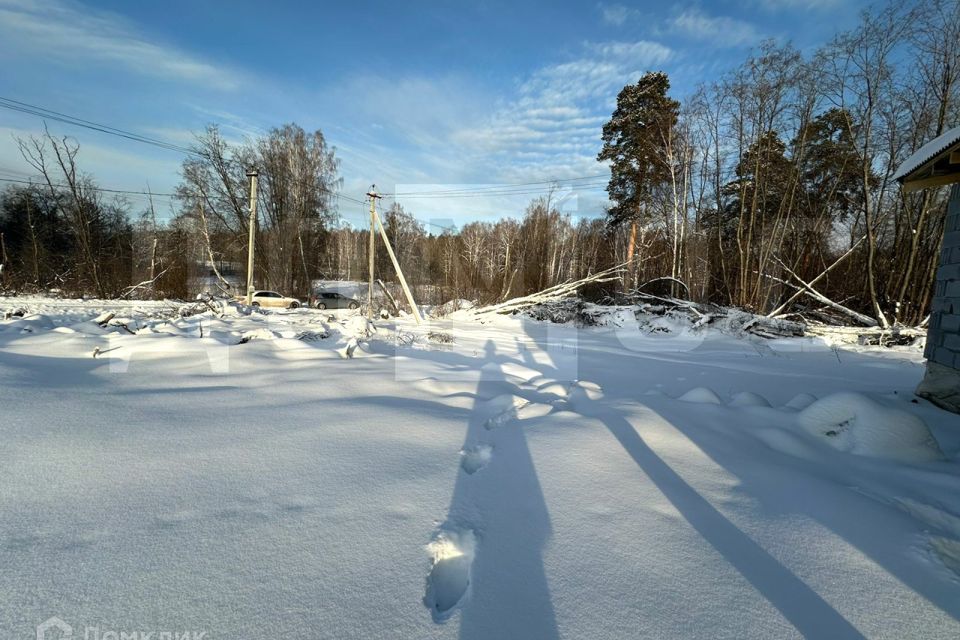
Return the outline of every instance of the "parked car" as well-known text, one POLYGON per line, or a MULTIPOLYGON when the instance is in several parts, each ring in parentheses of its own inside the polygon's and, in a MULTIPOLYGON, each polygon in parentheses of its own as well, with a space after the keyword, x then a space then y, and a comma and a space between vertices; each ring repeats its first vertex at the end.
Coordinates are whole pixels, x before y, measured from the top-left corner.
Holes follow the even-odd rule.
MULTIPOLYGON (((286 297, 275 291, 262 290, 258 290, 253 292, 252 306, 257 307, 285 308, 294 309, 301 306, 301 302, 297 298, 286 297)), ((246 295, 236 297, 239 302, 246 302, 246 295)))
POLYGON ((315 305, 317 309, 355 309, 359 308, 360 304, 356 299, 350 298, 339 293, 333 292, 318 292, 315 305))

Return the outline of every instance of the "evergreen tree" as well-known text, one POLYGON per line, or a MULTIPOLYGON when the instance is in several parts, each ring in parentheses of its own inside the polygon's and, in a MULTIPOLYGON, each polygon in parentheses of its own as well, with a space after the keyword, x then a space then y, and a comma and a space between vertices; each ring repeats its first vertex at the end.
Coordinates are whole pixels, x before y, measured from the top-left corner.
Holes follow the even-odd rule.
POLYGON ((668 77, 664 72, 648 72, 635 84, 624 87, 618 95, 616 108, 609 122, 604 125, 602 134, 603 146, 598 156, 598 161, 611 161, 611 176, 607 190, 613 205, 608 212, 614 224, 639 220, 643 211, 650 203, 651 195, 657 186, 667 183, 671 177, 667 149, 671 143, 678 119, 680 103, 667 95, 670 85, 668 77))

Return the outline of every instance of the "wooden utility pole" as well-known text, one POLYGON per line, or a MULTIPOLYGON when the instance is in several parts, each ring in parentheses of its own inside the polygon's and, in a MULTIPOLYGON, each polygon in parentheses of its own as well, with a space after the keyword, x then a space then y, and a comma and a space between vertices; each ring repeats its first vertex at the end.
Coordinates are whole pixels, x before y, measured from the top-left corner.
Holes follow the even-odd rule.
POLYGON ((396 258, 382 222, 374 209, 374 216, 378 224, 381 235, 386 247, 389 256, 394 267, 403 290, 418 325, 422 323, 422 317, 406 281, 399 264, 396 258))
POLYGON ((373 296, 375 273, 375 250, 376 200, 381 197, 375 192, 375 185, 371 185, 371 190, 366 194, 370 199, 370 224, 369 235, 368 258, 369 273, 368 292, 368 318, 373 320, 373 296))
POLYGON ((254 260, 254 250, 256 219, 257 188, 258 172, 256 169, 249 169, 246 174, 250 179, 249 221, 248 224, 248 252, 246 304, 251 306, 253 299, 254 286, 253 282, 254 260))

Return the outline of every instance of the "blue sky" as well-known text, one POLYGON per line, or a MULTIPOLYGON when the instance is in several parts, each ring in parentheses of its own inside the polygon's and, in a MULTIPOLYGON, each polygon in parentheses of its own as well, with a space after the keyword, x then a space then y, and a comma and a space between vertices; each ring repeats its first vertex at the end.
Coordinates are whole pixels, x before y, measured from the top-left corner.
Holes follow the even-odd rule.
MULTIPOLYGON (((321 128, 341 157, 345 194, 358 197, 375 181, 380 191, 450 189, 466 185, 517 183, 602 174, 605 168, 595 161, 602 124, 612 110, 618 90, 647 70, 662 69, 670 74, 676 98, 739 63, 762 38, 789 40, 802 49, 815 47, 856 22, 860 0, 759 0, 657 3, 409 2, 161 2, 46 0, 0 0, 0 95, 184 145, 208 123, 219 123, 227 137, 236 141, 292 120, 307 129, 321 128)), ((178 182, 179 154, 52 122, 51 131, 74 136, 81 144, 81 164, 105 187, 169 191, 178 182)), ((531 194, 506 197, 403 199, 405 206, 421 219, 465 221, 521 214, 531 194)), ((40 132, 40 119, 0 109, 0 178, 29 173, 11 136, 40 132)), ((602 213, 602 191, 582 191, 566 207, 582 216, 602 213)), ((359 206, 344 202, 340 210, 347 220, 360 220, 359 206)))

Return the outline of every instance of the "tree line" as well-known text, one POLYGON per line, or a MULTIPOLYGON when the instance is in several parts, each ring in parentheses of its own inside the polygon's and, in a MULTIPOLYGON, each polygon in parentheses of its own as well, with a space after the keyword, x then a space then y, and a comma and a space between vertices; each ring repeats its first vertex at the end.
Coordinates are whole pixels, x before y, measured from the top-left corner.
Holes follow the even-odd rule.
POLYGON ((781 310, 788 300, 814 315, 838 311, 886 326, 892 322, 919 323, 927 313, 943 230, 947 192, 931 190, 905 196, 891 178, 897 167, 912 151, 958 122, 957 75, 960 70, 960 3, 935 0, 909 8, 895 3, 862 13, 859 24, 814 52, 805 55, 789 44, 766 42, 740 66, 681 102, 669 96, 669 79, 663 73, 651 73, 621 91, 611 120, 604 126, 601 159, 612 163, 610 222, 629 229, 626 258, 666 249, 666 261, 638 265, 632 275, 636 281, 664 274, 684 281, 692 298, 735 305, 762 312, 781 310))
MULTIPOLYGON (((671 95, 668 75, 650 72, 622 89, 610 119, 598 133, 602 146, 598 159, 610 165, 609 210, 575 219, 564 213, 551 189, 531 201, 522 218, 472 223, 439 232, 426 227, 398 203, 383 207, 383 223, 406 275, 423 303, 462 298, 491 302, 529 293, 626 262, 625 286, 586 292, 594 298, 622 299, 655 279, 667 293, 766 313, 793 310, 818 318, 835 313, 885 324, 922 322, 930 304, 946 205, 945 189, 904 195, 890 177, 913 150, 958 122, 957 74, 960 70, 960 3, 934 0, 919 7, 891 4, 864 12, 858 24, 812 53, 775 41, 763 42, 740 65, 681 99, 671 95)), ((338 215, 339 161, 322 133, 290 124, 240 143, 226 141, 215 126, 200 134, 182 168, 170 219, 159 222, 153 203, 137 212, 123 196, 110 196, 78 168, 76 142, 49 134, 19 141, 22 155, 42 177, 34 184, 9 186, 0 197, 0 286, 11 292, 55 288, 70 294, 188 297, 201 290, 234 292, 245 267, 248 226, 248 168, 260 169, 255 277, 258 286, 307 297, 315 280, 366 280, 367 230, 347 226, 338 215)), ((378 240, 378 278, 396 279, 384 249, 378 240)))

